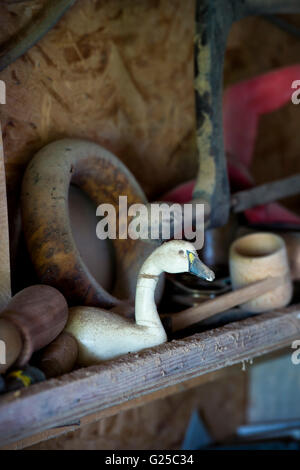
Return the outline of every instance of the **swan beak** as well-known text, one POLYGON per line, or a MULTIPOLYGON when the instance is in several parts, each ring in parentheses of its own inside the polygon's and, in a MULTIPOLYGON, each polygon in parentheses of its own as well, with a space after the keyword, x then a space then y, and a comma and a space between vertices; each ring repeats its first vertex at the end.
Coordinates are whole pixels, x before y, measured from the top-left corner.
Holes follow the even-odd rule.
POLYGON ((205 264, 201 262, 197 255, 189 251, 187 251, 189 264, 189 272, 199 277, 208 281, 213 281, 215 277, 215 275, 213 271, 208 268, 205 264))

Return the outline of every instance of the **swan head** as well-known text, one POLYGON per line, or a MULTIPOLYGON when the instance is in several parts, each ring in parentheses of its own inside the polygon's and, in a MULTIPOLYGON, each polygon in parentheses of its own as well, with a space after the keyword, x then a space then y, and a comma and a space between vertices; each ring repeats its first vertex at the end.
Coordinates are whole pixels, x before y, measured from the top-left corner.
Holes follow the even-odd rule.
POLYGON ((196 250, 193 244, 189 242, 181 240, 173 240, 164 243, 151 254, 149 259, 153 263, 162 271, 173 274, 178 273, 183 273, 188 272, 208 281, 213 281, 215 277, 214 272, 201 262, 199 258, 196 250))

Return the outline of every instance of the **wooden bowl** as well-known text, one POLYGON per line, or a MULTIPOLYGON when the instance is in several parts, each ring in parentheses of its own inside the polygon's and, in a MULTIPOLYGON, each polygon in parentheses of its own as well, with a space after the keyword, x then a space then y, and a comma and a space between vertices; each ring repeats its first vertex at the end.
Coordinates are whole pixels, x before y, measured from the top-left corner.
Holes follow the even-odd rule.
POLYGON ((285 306, 290 302, 292 295, 292 285, 286 247, 283 239, 279 236, 272 233, 254 233, 242 237, 234 241, 230 247, 229 262, 229 266, 233 289, 237 289, 257 281, 270 277, 282 277, 282 283, 275 289, 255 298, 241 306, 242 309, 254 313, 258 313, 285 306))

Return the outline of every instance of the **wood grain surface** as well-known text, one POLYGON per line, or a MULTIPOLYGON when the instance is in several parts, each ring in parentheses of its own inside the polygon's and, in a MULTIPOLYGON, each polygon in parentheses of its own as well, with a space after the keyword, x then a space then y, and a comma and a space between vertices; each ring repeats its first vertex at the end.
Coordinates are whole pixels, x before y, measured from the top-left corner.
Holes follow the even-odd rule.
POLYGON ((5 172, 4 157, 1 123, 0 121, 0 311, 4 308, 10 299, 11 297, 10 261, 9 240, 8 218, 7 205, 6 182, 5 172))
POLYGON ((265 314, 180 340, 172 341, 137 354, 127 355, 113 361, 75 371, 62 377, 32 386, 28 389, 8 394, 0 398, 0 445, 4 446, 55 426, 63 426, 80 419, 87 414, 103 412, 106 416, 109 409, 119 405, 119 412, 128 401, 222 368, 263 355, 287 346, 300 335, 300 305, 295 305, 285 309, 265 314))

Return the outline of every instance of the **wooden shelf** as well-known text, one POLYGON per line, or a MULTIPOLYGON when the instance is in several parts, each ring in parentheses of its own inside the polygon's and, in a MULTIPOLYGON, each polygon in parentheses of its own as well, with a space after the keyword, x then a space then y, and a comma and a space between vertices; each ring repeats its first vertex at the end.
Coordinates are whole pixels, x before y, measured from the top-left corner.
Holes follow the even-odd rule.
POLYGON ((293 340, 300 339, 300 303, 281 310, 264 314, 179 340, 170 341, 158 347, 149 349, 137 354, 130 354, 103 364, 78 370, 59 378, 50 380, 0 397, 0 446, 21 447, 59 434, 77 428, 81 421, 88 422, 88 415, 98 419, 115 414, 123 410, 178 391, 178 384, 188 381, 195 385, 199 384, 198 377, 244 361, 290 346, 293 340), (37 435, 40 437, 30 441, 29 437, 37 435))

